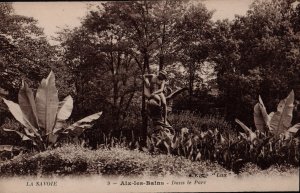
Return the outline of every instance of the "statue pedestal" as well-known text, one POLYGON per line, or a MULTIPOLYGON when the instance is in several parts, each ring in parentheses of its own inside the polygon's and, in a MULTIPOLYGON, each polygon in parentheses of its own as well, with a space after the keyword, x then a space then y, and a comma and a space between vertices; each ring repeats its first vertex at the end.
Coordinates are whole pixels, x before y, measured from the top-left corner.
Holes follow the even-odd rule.
POLYGON ((168 130, 173 128, 172 127, 168 122, 166 123, 164 122, 163 115, 163 111, 162 107, 158 105, 158 104, 154 99, 151 99, 147 102, 147 106, 148 114, 152 122, 152 129, 151 133, 156 133, 163 130, 168 129, 168 130))
MULTIPOLYGON (((159 133, 159 131, 173 131, 173 129, 171 125, 167 122, 167 123, 164 122, 163 115, 163 110, 162 106, 159 105, 159 101, 153 98, 150 98, 150 99, 146 101, 146 103, 148 114, 152 122, 152 128, 150 132, 148 133, 159 133)), ((167 103, 170 103, 175 96, 188 89, 186 88, 182 88, 177 90, 176 91, 171 93, 167 96, 166 97, 167 103)), ((167 106, 167 110, 171 108, 167 106)))

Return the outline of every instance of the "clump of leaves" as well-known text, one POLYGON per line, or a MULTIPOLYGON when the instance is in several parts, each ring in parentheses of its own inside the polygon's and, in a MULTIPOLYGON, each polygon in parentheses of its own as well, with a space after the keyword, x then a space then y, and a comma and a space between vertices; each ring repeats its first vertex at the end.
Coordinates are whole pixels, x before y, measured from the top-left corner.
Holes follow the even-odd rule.
POLYGON ((249 155, 251 160, 253 160, 261 166, 266 168, 269 166, 276 160, 277 163, 284 163, 288 162, 294 164, 299 164, 299 137, 298 139, 299 133, 300 123, 296 124, 293 127, 291 124, 293 115, 294 99, 294 93, 292 90, 285 99, 281 100, 277 107, 277 111, 269 114, 267 112, 263 102, 259 95, 259 101, 254 107, 254 121, 256 129, 255 131, 248 127, 243 123, 240 120, 236 119, 236 122, 244 129, 245 133, 240 133, 240 136, 246 140, 246 144, 249 148, 249 155))
MULTIPOLYGON (((34 146, 37 150, 42 151, 51 145, 56 143, 60 135, 68 135, 73 137, 77 137, 83 133, 85 129, 92 127, 92 122, 96 120, 101 116, 102 112, 99 112, 84 118, 67 127, 64 127, 64 123, 71 115, 73 108, 73 100, 71 96, 67 96, 63 101, 59 102, 58 95, 58 91, 55 85, 55 77, 53 72, 51 71, 49 75, 46 79, 43 79, 37 90, 35 98, 31 88, 23 80, 22 86, 18 94, 18 98, 19 104, 15 103, 14 102, 3 98, 4 103, 7 105, 10 111, 17 121, 21 123, 24 126, 23 131, 19 131, 5 128, 2 130, 9 132, 14 132, 18 134, 23 141, 31 141, 34 146)), ((7 151, 10 146, 5 146, 7 151)))
MULTIPOLYGON (((260 96, 259 97, 259 101, 254 107, 254 121, 257 131, 261 132, 265 134, 270 133, 277 137, 284 135, 287 137, 291 137, 292 136, 298 132, 300 127, 300 123, 297 124, 293 126, 291 124, 293 116, 294 100, 294 91, 291 91, 290 93, 285 99, 281 100, 277 107, 277 111, 275 112, 271 112, 269 115, 267 112, 263 102, 260 96)), ((253 136, 252 138, 256 137, 255 136, 247 126, 246 126, 237 119, 236 120, 236 121, 246 132, 253 136)))
POLYGON ((295 137, 299 134, 299 124, 291 126, 294 97, 293 90, 287 98, 281 101, 277 108, 277 112, 268 114, 260 96, 259 101, 254 108, 254 120, 257 130, 253 131, 236 118, 236 122, 243 128, 245 132, 240 132, 239 134, 235 134, 229 131, 211 127, 204 130, 198 130, 194 128, 182 128, 180 132, 171 133, 168 129, 163 129, 153 134, 147 138, 147 147, 142 150, 152 153, 164 153, 182 156, 194 161, 203 160, 208 160, 215 161, 232 170, 238 173, 245 164, 250 162, 256 164, 262 169, 266 169, 272 165, 277 164, 286 164, 299 165, 299 138, 295 137))
MULTIPOLYGON (((246 134, 249 141, 253 142, 257 139, 257 135, 260 134, 266 136, 271 136, 275 138, 275 139, 279 138, 283 140, 288 140, 295 136, 299 133, 300 123, 298 123, 293 126, 291 124, 293 116, 294 100, 294 93, 292 90, 289 95, 285 99, 281 100, 277 107, 277 111, 269 114, 267 112, 263 102, 259 95, 259 101, 254 107, 254 121, 256 129, 256 132, 254 132, 248 127, 236 118, 236 121, 244 130, 246 134)), ((241 136, 246 137, 242 133, 241 136)))

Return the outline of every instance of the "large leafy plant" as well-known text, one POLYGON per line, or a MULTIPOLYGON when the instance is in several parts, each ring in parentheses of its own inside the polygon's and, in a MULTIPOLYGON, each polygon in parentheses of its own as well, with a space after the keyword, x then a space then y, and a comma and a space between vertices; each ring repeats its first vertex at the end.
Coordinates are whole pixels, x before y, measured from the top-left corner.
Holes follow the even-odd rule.
POLYGON ((276 138, 280 137, 286 139, 290 138, 299 131, 300 123, 296 124, 292 126, 293 111, 294 105, 294 92, 293 89, 285 99, 281 100, 277 107, 277 111, 269 114, 267 112, 263 102, 259 95, 259 101, 254 107, 254 121, 257 132, 253 132, 250 128, 237 119, 236 121, 244 130, 248 135, 248 139, 253 142, 257 137, 256 133, 271 134, 276 138))
POLYGON ((85 129, 92 127, 92 122, 96 120, 101 116, 102 112, 95 113, 78 121, 73 124, 66 127, 64 123, 71 115, 73 108, 73 100, 71 96, 67 96, 63 101, 59 102, 58 95, 58 91, 55 85, 55 77, 53 72, 51 71, 49 75, 46 79, 43 79, 37 90, 35 98, 33 92, 23 80, 23 82, 18 94, 18 100, 19 104, 15 103, 14 102, 3 98, 4 103, 8 106, 9 110, 18 122, 20 122, 24 127, 22 131, 13 130, 4 128, 3 130, 16 133, 25 141, 31 141, 36 148, 41 151, 46 149, 50 145, 56 143, 60 135, 69 135, 73 137, 77 137, 83 133, 85 129))
POLYGON ((280 101, 276 112, 271 112, 269 115, 260 96, 259 101, 254 107, 254 121, 256 130, 254 131, 236 118, 236 122, 243 128, 245 132, 241 132, 237 135, 226 130, 220 131, 214 127, 194 133, 182 129, 180 133, 171 134, 167 132, 161 131, 147 138, 147 149, 144 151, 155 152, 164 152, 170 154, 180 155, 193 160, 203 160, 207 159, 215 161, 236 172, 247 162, 254 162, 262 168, 268 168, 271 164, 289 163, 298 165, 299 161, 299 139, 295 136, 298 136, 300 124, 299 123, 292 126, 292 116, 294 104, 294 92, 292 91, 286 98, 280 101))

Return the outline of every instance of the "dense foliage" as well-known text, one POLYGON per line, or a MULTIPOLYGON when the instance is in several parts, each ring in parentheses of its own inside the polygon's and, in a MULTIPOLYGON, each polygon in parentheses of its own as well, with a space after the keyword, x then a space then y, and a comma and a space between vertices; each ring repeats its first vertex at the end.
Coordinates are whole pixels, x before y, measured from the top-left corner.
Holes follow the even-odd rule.
POLYGON ((256 1, 253 3, 245 16, 237 16, 232 22, 224 21, 218 21, 215 28, 216 32, 216 43, 214 60, 216 64, 217 79, 221 95, 222 100, 224 104, 226 117, 232 120, 237 117, 251 124, 251 117, 247 116, 252 112, 252 108, 259 94, 263 97, 266 102, 266 108, 274 112, 277 103, 293 88, 299 98, 299 63, 300 65, 299 48, 300 43, 298 26, 294 21, 299 15, 299 4, 295 4, 295 1, 289 1, 273 0, 271 1, 256 1))
MULTIPOLYGON (((210 37, 209 30, 212 25, 210 19, 212 15, 202 4, 196 5, 190 5, 183 1, 132 1, 130 2, 107 2, 89 12, 82 22, 82 26, 71 31, 66 31, 61 34, 61 39, 66 61, 74 75, 77 102, 75 106, 74 115, 81 114, 94 108, 105 111, 104 118, 107 122, 104 127, 117 130, 129 126, 132 117, 145 117, 145 105, 141 96, 143 85, 140 76, 145 73, 153 73, 158 69, 165 69, 171 74, 177 73, 170 81, 170 86, 173 90, 178 86, 187 86, 190 81, 190 94, 194 88, 198 75, 198 69, 207 57, 207 53, 200 57, 199 53, 208 47, 207 42, 210 37), (177 75, 184 75, 177 70, 181 67, 184 69, 186 76, 191 78, 177 79, 177 75), (177 63, 175 69, 170 66, 177 63), (192 48, 189 44, 194 44, 192 48)), ((140 122, 141 126, 141 120, 135 120, 140 122)))
POLYGON ((1 3, 0 6, 0 69, 0 79, 1 85, 0 87, 8 91, 10 96, 16 97, 17 91, 21 82, 22 78, 27 80, 30 85, 35 84, 45 75, 50 68, 51 64, 54 60, 53 55, 53 49, 49 44, 41 28, 37 27, 37 21, 31 18, 14 14, 14 11, 12 7, 12 3, 1 3))

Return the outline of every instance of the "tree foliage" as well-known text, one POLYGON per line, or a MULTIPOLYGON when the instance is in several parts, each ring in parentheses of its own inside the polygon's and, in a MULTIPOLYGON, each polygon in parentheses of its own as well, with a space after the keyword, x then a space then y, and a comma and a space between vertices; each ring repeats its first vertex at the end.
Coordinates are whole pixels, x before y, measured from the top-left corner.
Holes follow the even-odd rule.
POLYGON ((76 119, 94 111, 104 111, 103 120, 106 127, 111 129, 134 128, 142 121, 144 129, 147 124, 145 102, 143 95, 143 83, 140 76, 146 73, 153 73, 163 69, 169 73, 168 87, 174 89, 181 87, 189 87, 189 93, 174 101, 175 107, 197 111, 204 114, 210 111, 211 106, 223 108, 227 119, 232 120, 238 118, 247 124, 252 122, 253 107, 259 94, 265 102, 265 106, 268 111, 275 111, 276 104, 293 88, 296 96, 300 96, 299 75, 300 65, 299 36, 300 6, 294 0, 286 1, 280 0, 254 1, 245 16, 237 16, 231 21, 227 20, 212 22, 213 12, 208 11, 204 5, 198 2, 182 0, 171 1, 167 0, 151 1, 101 2, 98 7, 90 9, 79 27, 72 30, 65 30, 60 32, 61 47, 57 49, 49 45, 41 29, 37 27, 36 22, 33 18, 15 15, 10 3, 0 3, 0 80, 3 91, 9 91, 9 97, 15 100, 22 79, 26 79, 30 86, 36 87, 38 81, 48 73, 50 67, 58 76, 58 88, 63 91, 60 95, 61 99, 70 92, 75 100, 74 112, 71 117, 76 119), (207 67, 213 67, 216 74, 216 81, 212 80, 211 83, 217 83, 220 96, 215 98, 210 95, 212 85, 205 85, 203 76, 207 67))
MULTIPOLYGON (((78 104, 77 108, 82 114, 86 109, 97 108, 106 109, 108 114, 110 114, 109 120, 113 117, 114 122, 111 126, 116 129, 122 126, 124 121, 129 115, 130 111, 135 111, 142 107, 141 114, 145 113, 145 107, 144 100, 141 96, 143 86, 139 75, 146 73, 153 73, 157 69, 167 69, 172 70, 176 66, 184 64, 183 57, 192 59, 199 63, 204 61, 208 54, 206 37, 209 30, 211 15, 202 4, 198 6, 192 6, 185 1, 163 1, 149 1, 109 2, 103 3, 95 9, 91 10, 83 20, 81 26, 75 30, 62 32, 60 37, 65 53, 65 59, 74 75, 74 79, 78 104), (189 47, 189 52, 184 51, 193 40, 195 47, 189 47), (189 36, 200 33, 190 40, 189 36), (201 42, 196 39, 201 37, 201 42), (203 56, 197 56, 200 52, 203 56)), ((176 79, 182 85, 186 84, 177 77, 172 77, 170 82, 176 79)), ((196 69, 189 71, 195 74, 196 69)), ((173 84, 172 88, 177 88, 173 84)), ((134 113, 140 116, 140 113, 134 113)))
MULTIPOLYGON (((37 22, 34 18, 18 15, 15 14, 11 3, 0 3, 0 87, 10 99, 16 100, 18 95, 18 88, 20 87, 22 79, 26 80, 30 86, 36 88, 40 79, 48 74, 51 67, 55 65, 57 58, 55 58, 55 51, 54 47, 50 46, 44 34, 42 29, 37 26, 37 22)), ((6 116, 10 116, 2 101, 0 101, 0 124, 2 124, 6 116)))
POLYGON ((32 18, 18 15, 15 15, 11 3, 1 3, 0 6, 0 56, 0 77, 1 87, 9 91, 10 95, 16 97, 17 89, 19 86, 22 78, 32 80, 32 83, 36 82, 49 72, 49 67, 51 62, 53 50, 50 46, 45 37, 41 28, 37 27, 37 21, 32 18))
MULTIPOLYGON (((291 89, 295 86, 295 81, 299 75, 299 33, 294 23, 297 10, 292 1, 271 0, 273 1, 256 1, 253 3, 245 16, 237 16, 232 23, 225 21, 218 21, 215 26, 216 36, 216 43, 215 58, 218 84, 223 96, 227 117, 231 119, 235 117, 244 117, 253 111, 251 107, 255 104, 256 97, 260 94, 266 103, 266 108, 271 110, 288 92, 291 89)), ((250 118, 246 121, 250 122, 250 118)))

